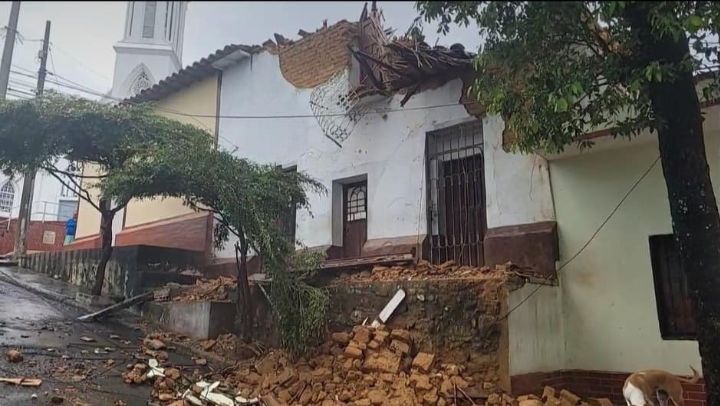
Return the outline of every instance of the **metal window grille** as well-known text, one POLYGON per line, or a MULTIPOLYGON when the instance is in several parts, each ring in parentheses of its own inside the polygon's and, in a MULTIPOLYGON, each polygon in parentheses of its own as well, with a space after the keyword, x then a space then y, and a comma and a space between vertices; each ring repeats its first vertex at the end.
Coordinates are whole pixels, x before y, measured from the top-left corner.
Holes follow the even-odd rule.
POLYGON ((12 209, 15 193, 14 187, 12 183, 8 181, 0 189, 0 212, 10 212, 12 209))
POLYGON ((428 226, 429 242, 428 259, 434 263, 441 263, 452 259, 460 264, 477 266, 483 264, 483 241, 486 225, 483 161, 483 145, 482 126, 480 121, 473 121, 428 133, 426 149, 427 158, 426 163, 428 226))

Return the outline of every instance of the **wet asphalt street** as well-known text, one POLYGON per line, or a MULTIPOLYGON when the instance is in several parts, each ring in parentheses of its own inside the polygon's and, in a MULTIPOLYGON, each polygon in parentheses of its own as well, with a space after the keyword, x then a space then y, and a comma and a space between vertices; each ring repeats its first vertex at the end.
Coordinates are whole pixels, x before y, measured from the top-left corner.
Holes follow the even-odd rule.
POLYGON ((0 378, 42 378, 42 384, 38 387, 24 387, 0 383, 0 406, 19 405, 44 405, 61 400, 63 405, 147 405, 151 388, 147 385, 127 385, 122 382, 121 374, 128 364, 134 363, 141 331, 108 321, 100 323, 83 323, 73 320, 82 312, 72 307, 53 302, 23 289, 0 280, 0 374, 0 378), (4 354, 10 349, 18 349, 23 353, 24 361, 17 363, 9 363, 4 354))

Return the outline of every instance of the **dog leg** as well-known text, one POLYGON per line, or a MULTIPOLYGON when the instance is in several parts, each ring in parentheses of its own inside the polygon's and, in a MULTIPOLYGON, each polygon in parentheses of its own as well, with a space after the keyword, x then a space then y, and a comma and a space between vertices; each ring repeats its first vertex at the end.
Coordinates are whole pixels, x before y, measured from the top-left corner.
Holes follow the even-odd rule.
POLYGON ((625 399, 629 406, 645 406, 652 405, 652 402, 648 402, 645 395, 642 390, 641 390, 630 382, 626 382, 623 388, 623 394, 625 399))

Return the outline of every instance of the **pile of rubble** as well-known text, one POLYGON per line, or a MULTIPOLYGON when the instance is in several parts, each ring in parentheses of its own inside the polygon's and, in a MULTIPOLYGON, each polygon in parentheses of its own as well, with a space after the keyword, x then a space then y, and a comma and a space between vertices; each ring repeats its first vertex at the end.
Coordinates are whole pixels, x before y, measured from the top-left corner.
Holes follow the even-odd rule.
POLYGON ((299 360, 293 364, 283 352, 273 352, 244 369, 237 369, 226 375, 225 384, 238 389, 241 395, 250 398, 257 397, 264 399, 271 397, 281 404, 320 405, 448 405, 464 396, 469 399, 484 399, 496 389, 497 378, 493 371, 487 375, 475 373, 471 374, 462 366, 443 363, 432 354, 420 352, 413 356, 413 343, 408 330, 387 330, 383 327, 356 326, 351 333, 333 333, 330 341, 321 346, 321 354, 308 360, 299 360))
POLYGON ((439 265, 432 264, 426 260, 422 260, 413 266, 376 266, 370 271, 349 273, 345 275, 340 275, 334 282, 341 283, 345 281, 371 281, 394 280, 416 280, 462 278, 476 278, 483 279, 494 278, 511 275, 519 275, 518 271, 518 267, 510 263, 498 265, 492 268, 487 266, 479 267, 462 265, 457 265, 455 261, 451 260, 439 265))
POLYGON ((257 358, 243 361, 220 371, 201 374, 196 366, 205 366, 205 359, 195 359, 195 367, 172 367, 167 361, 166 347, 158 333, 143 339, 142 353, 158 357, 130 365, 122 376, 127 384, 153 384, 153 396, 160 404, 173 406, 204 405, 234 406, 245 405, 313 405, 330 406, 351 405, 360 406, 383 405, 431 405, 554 406, 612 406, 608 399, 583 399, 566 390, 557 391, 547 386, 542 396, 527 395, 514 398, 500 391, 496 370, 492 368, 482 371, 470 371, 463 365, 447 363, 430 353, 416 352, 409 331, 402 329, 389 330, 385 327, 356 326, 352 332, 333 333, 328 341, 319 347, 318 354, 311 358, 294 360, 282 351, 273 351, 257 358))
POLYGON ((198 279, 194 286, 182 289, 181 291, 173 295, 172 301, 188 302, 195 301, 229 301, 229 292, 235 289, 236 283, 235 278, 221 276, 214 279, 198 279))

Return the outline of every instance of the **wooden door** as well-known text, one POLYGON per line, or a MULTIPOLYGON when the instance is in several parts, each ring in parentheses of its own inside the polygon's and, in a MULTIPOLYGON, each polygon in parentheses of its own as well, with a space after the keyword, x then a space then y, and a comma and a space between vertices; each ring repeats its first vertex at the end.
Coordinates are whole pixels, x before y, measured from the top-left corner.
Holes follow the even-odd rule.
POLYGON ((353 258, 360 257, 362 252, 362 248, 367 238, 367 182, 363 181, 355 183, 344 185, 343 190, 343 254, 344 258, 353 258))

